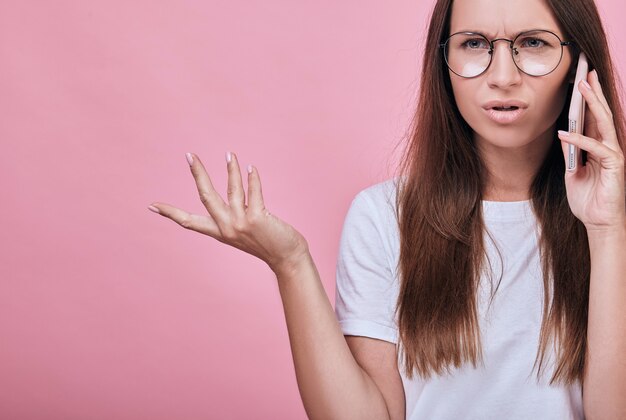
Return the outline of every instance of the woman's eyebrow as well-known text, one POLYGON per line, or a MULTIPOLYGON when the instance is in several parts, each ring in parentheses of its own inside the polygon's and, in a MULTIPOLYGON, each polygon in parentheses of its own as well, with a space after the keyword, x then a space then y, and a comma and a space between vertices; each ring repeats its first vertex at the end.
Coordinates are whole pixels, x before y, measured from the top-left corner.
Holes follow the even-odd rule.
MULTIPOLYGON (((476 29, 465 29, 467 30, 462 30, 454 32, 452 33, 461 32, 468 32, 479 33, 484 35, 488 38, 491 39, 496 37, 493 34, 489 33, 476 29)), ((537 30, 546 30, 557 33, 553 29, 543 28, 531 28, 529 29, 524 29, 515 33, 511 35, 511 39, 513 39, 521 33, 526 32, 537 30)))

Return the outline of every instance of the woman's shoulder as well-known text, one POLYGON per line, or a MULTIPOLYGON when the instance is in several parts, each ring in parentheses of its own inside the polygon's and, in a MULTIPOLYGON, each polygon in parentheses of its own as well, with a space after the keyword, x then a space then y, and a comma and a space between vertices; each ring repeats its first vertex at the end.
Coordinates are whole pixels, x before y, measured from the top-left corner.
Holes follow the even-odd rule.
POLYGON ((399 178, 392 178, 368 186, 360 190, 356 195, 351 204, 351 208, 349 212, 354 219, 367 220, 376 225, 378 229, 391 230, 395 230, 397 223, 396 199, 399 178))
POLYGON ((357 193, 353 201, 365 201, 370 205, 381 211, 386 211, 395 209, 398 186, 400 179, 399 177, 394 177, 371 185, 364 188, 357 193))

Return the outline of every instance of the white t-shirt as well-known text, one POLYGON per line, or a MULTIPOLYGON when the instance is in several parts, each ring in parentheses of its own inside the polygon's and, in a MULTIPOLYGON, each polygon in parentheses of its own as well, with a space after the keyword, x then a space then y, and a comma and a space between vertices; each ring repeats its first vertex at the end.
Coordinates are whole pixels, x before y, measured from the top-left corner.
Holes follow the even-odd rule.
MULTIPOLYGON (((544 420, 583 419, 582 390, 579 382, 567 387, 548 384, 554 368, 554 351, 548 346, 547 361, 539 384, 533 365, 537 353, 542 316, 543 284, 537 241, 537 225, 529 201, 509 202, 482 201, 485 226, 492 235, 502 255, 503 265, 490 240, 485 240, 486 251, 494 271, 494 288, 504 264, 503 276, 490 308, 488 302, 491 290, 491 280, 483 275, 479 292, 479 319, 484 362, 475 368, 469 363, 452 371, 452 375, 434 376, 425 381, 416 373, 411 381, 404 376, 402 357, 398 351, 398 363, 405 391, 407 420, 473 419, 544 420)), ((394 313, 399 287, 397 267, 399 255, 399 233, 394 212, 397 177, 367 188, 358 193, 352 202, 344 221, 336 270, 336 298, 335 311, 344 335, 366 336, 398 344, 397 322, 394 313)))

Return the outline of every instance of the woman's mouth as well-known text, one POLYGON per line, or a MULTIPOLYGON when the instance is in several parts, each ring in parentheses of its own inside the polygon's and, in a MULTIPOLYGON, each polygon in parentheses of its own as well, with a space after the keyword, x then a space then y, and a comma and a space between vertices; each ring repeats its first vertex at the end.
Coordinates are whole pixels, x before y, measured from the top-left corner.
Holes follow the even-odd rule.
POLYGON ((512 123, 517 120, 524 114, 525 108, 521 108, 514 106, 505 108, 503 107, 494 107, 486 110, 487 116, 492 120, 497 123, 502 124, 507 124, 512 123))

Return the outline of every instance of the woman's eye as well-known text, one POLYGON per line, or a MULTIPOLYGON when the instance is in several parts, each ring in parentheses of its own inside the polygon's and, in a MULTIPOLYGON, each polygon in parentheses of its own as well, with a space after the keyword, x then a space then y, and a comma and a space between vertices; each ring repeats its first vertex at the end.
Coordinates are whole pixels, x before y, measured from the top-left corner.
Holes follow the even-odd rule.
POLYGON ((521 41, 522 46, 527 46, 531 48, 538 48, 544 46, 546 43, 544 41, 537 38, 527 38, 521 41))
POLYGON ((472 40, 468 40, 465 42, 465 46, 469 47, 470 49, 485 48, 485 41, 481 39, 474 39, 472 40))

